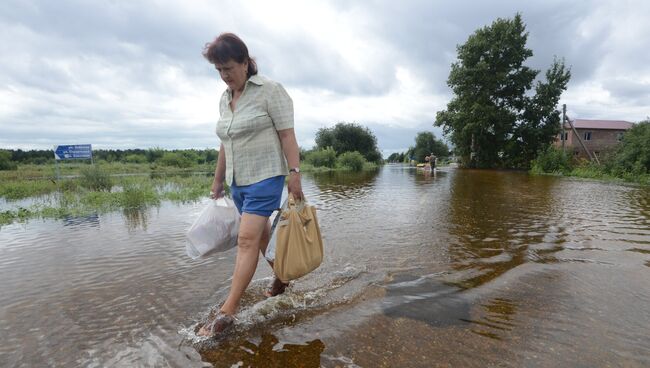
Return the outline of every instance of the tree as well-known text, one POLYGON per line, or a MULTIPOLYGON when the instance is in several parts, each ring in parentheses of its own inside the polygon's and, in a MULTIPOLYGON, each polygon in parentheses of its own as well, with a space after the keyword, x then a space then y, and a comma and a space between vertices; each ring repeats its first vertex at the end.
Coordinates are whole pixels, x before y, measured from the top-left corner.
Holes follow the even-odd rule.
POLYGON ((526 45, 528 35, 519 13, 512 19, 498 19, 489 26, 475 31, 464 44, 457 47, 458 61, 452 64, 447 84, 452 88, 455 95, 444 110, 437 113, 435 125, 443 127, 444 134, 449 137, 463 165, 474 167, 528 167, 538 152, 550 144, 560 129, 560 115, 556 108, 561 93, 565 90, 570 77, 570 71, 565 68, 563 61, 555 60, 546 75, 546 81, 536 83, 534 96, 529 93, 535 79, 539 72, 524 65, 524 61, 534 54, 526 45))
POLYGON ((650 118, 635 125, 624 134, 622 142, 618 148, 615 155, 615 171, 629 172, 636 175, 650 173, 650 118))
POLYGON ((395 153, 390 154, 388 158, 385 160, 388 162, 401 162, 403 159, 404 158, 400 159, 402 154, 404 153, 393 152, 395 153))
POLYGON ((416 137, 415 140, 416 143, 413 152, 414 159, 419 162, 423 162, 425 160, 425 156, 429 156, 432 152, 436 157, 447 157, 449 154, 449 149, 447 145, 441 141, 436 139, 433 133, 429 132, 419 132, 416 137))
POLYGON ((338 122, 334 127, 328 128, 322 128, 317 131, 315 140, 317 149, 321 150, 331 146, 334 149, 337 155, 347 152, 357 151, 362 154, 367 161, 374 162, 379 162, 382 156, 377 147, 377 140, 373 133, 367 128, 355 123, 338 122))
POLYGON ((0 170, 16 170, 17 166, 16 162, 12 161, 12 156, 11 152, 4 150, 0 150, 0 170))

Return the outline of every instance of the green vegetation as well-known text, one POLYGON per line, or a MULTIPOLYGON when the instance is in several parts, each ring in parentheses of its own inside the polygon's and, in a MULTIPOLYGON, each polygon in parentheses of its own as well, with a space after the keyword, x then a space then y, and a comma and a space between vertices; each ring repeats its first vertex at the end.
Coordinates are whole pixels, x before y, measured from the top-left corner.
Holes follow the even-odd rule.
POLYGON ((612 151, 601 155, 599 159, 601 164, 584 160, 575 161, 560 149, 554 147, 550 147, 542 152, 532 163, 531 172, 535 174, 557 174, 587 178, 621 180, 640 183, 646 185, 650 185, 650 120, 646 120, 637 124, 624 134, 621 144, 612 151))
POLYGON ((545 80, 536 82, 534 94, 530 91, 539 72, 523 64, 534 53, 526 47, 527 33, 521 17, 518 13, 513 19, 498 19, 489 26, 479 29, 462 45, 458 46, 458 61, 453 64, 447 82, 455 94, 446 109, 437 113, 435 125, 443 127, 445 135, 449 137, 463 166, 490 168, 527 168, 538 152, 548 146, 554 139, 560 128, 560 113, 556 109, 561 94, 566 88, 571 74, 562 61, 555 60, 546 74, 545 80))
POLYGON ((339 155, 348 152, 356 151, 363 155, 368 162, 380 163, 382 158, 381 154, 377 147, 377 139, 369 129, 358 124, 352 123, 339 122, 333 127, 319 129, 316 135, 316 150, 323 150, 330 147, 339 155))
POLYGON ((82 178, 65 179, 57 183, 47 180, 21 180, 0 184, 0 193, 6 200, 13 200, 33 197, 32 203, 28 206, 0 212, 0 224, 5 224, 17 220, 23 220, 29 218, 59 218, 65 216, 80 216, 96 213, 104 213, 119 210, 137 209, 159 204, 163 200, 183 202, 193 201, 206 196, 212 181, 212 177, 208 175, 176 176, 168 176, 152 177, 148 175, 142 176, 123 176, 116 179, 114 185, 108 190, 92 190, 82 185, 82 178), (38 190, 39 198, 34 196, 38 190))
POLYGON ((531 173, 543 173, 566 174, 572 171, 571 156, 565 152, 550 145, 546 150, 542 151, 534 161, 531 166, 531 173))
POLYGON ((404 152, 398 153, 399 152, 395 152, 390 155, 389 156, 386 160, 388 162, 394 163, 398 163, 405 162, 406 158, 406 154, 404 152))
POLYGON ((377 147, 377 139, 369 129, 354 123, 341 122, 330 128, 320 128, 316 135, 316 147, 308 151, 301 150, 301 155, 304 159, 302 166, 305 171, 318 172, 332 170, 351 170, 355 171, 376 169, 382 161, 381 155, 377 147))
POLYGON ((429 132, 420 132, 416 135, 415 142, 415 146, 410 147, 406 152, 400 153, 394 153, 389 156, 387 160, 389 162, 409 162, 411 157, 417 162, 425 162, 425 157, 431 155, 432 153, 438 158, 439 162, 446 161, 450 154, 449 147, 443 142, 437 139, 433 133, 429 132))
POLYGON ((366 160, 362 154, 356 151, 351 152, 346 152, 342 154, 338 157, 338 162, 340 166, 349 168, 354 171, 361 171, 364 167, 366 160))
POLYGON ((305 154, 305 160, 309 163, 315 167, 321 167, 334 168, 336 164, 337 158, 336 151, 331 147, 325 147, 327 148, 310 151, 305 154))
MULTIPOLYGON (((145 149, 110 150, 98 149, 93 149, 93 158, 95 162, 120 163, 156 163, 160 161, 166 153, 170 153, 175 154, 167 160, 178 155, 184 158, 179 161, 184 161, 188 160, 193 163, 201 164, 210 163, 216 163, 218 152, 214 149, 205 149, 203 150, 191 149, 166 151, 160 148, 145 149)), ((54 163, 54 159, 52 150, 36 150, 24 151, 19 149, 10 151, 10 156, 9 160, 17 164, 24 165, 30 164, 41 165, 54 163)), ((0 152, 0 166, 2 161, 2 155, 0 152)), ((175 164, 170 166, 182 167, 175 164)))
POLYGON ((11 160, 11 154, 9 151, 1 150, 0 151, 0 170, 16 170, 17 168, 17 164, 11 160))
POLYGON ((97 191, 110 191, 113 185, 110 175, 106 172, 102 170, 99 166, 95 165, 81 169, 80 185, 85 188, 90 190, 97 191))
POLYGON ((449 147, 441 141, 436 139, 435 135, 430 132, 419 132, 415 139, 416 144, 407 151, 406 156, 411 157, 418 162, 424 162, 426 156, 428 156, 432 153, 439 158, 445 158, 449 156, 449 147))
POLYGON ((636 125, 624 134, 621 145, 618 148, 608 169, 615 175, 624 175, 626 172, 634 175, 645 175, 650 174, 650 118, 636 124, 636 125))
POLYGON ((167 166, 172 166, 182 168, 186 168, 190 167, 194 164, 190 158, 180 153, 172 152, 165 152, 161 158, 157 161, 162 165, 167 166))

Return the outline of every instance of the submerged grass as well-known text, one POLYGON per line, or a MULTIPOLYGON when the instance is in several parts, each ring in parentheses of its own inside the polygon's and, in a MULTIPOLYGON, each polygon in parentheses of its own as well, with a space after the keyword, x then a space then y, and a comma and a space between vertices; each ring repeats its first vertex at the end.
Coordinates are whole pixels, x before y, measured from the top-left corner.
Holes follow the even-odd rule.
POLYGON ((28 179, 42 179, 55 180, 58 172, 59 178, 81 175, 82 170, 95 167, 108 174, 148 174, 152 173, 169 174, 178 174, 198 172, 214 172, 214 164, 199 164, 183 169, 176 167, 145 163, 100 162, 92 165, 86 162, 61 162, 58 166, 54 164, 41 165, 31 164, 23 164, 19 165, 17 170, 5 171, 0 171, 0 181, 28 179))
POLYGON ((0 225, 32 218, 60 218, 68 216, 82 216, 98 213, 105 213, 120 210, 126 211, 142 209, 152 206, 157 206, 164 200, 184 202, 194 201, 207 196, 212 182, 212 177, 205 175, 177 176, 155 176, 146 175, 113 178, 114 182, 112 186, 106 190, 92 190, 81 184, 84 179, 67 179, 58 183, 48 184, 48 180, 19 180, 11 182, 11 185, 3 182, 0 186, 0 192, 10 205, 13 200, 34 197, 33 203, 27 206, 0 211, 0 225), (33 196, 34 192, 38 192, 38 197, 33 196))

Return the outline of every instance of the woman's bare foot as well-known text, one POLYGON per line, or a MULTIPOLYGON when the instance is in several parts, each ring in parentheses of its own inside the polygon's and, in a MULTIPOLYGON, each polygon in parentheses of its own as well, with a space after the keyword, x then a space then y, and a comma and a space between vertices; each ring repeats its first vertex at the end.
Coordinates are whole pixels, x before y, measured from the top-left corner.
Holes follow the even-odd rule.
POLYGON ((220 312, 212 319, 208 318, 208 319, 201 327, 197 333, 198 336, 213 336, 224 332, 234 325, 235 319, 232 315, 228 315, 220 312))
POLYGON ((267 297, 273 297, 284 293, 286 288, 289 284, 290 283, 283 283, 279 278, 275 277, 273 282, 265 292, 264 295, 267 297))

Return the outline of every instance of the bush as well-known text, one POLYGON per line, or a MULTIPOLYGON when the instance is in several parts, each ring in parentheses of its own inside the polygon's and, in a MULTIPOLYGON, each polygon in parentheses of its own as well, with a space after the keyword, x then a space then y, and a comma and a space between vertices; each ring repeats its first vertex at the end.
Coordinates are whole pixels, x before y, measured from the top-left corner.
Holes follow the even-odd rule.
POLYGON ((0 170, 16 170, 17 166, 16 162, 12 161, 12 156, 10 152, 8 151, 0 150, 0 170))
POLYGON ((637 124, 624 134, 622 142, 617 151, 614 160, 614 167, 616 167, 619 175, 628 172, 637 175, 642 175, 650 172, 650 120, 646 120, 637 124))
POLYGON ((87 168, 83 168, 81 171, 80 185, 90 190, 99 191, 110 191, 112 187, 112 181, 108 173, 100 169, 99 165, 94 165, 87 168))
POLYGON ((125 157, 125 162, 130 163, 135 163, 139 164, 148 162, 147 158, 145 155, 139 154, 130 154, 125 157))
POLYGON ((190 167, 194 164, 189 158, 184 155, 180 153, 172 152, 165 152, 161 158, 157 161, 162 165, 167 166, 175 166, 181 168, 185 168, 190 167))
POLYGON ((369 152, 365 155, 365 159, 369 162, 373 162, 378 164, 382 163, 383 157, 382 159, 382 154, 377 150, 369 152))
POLYGON ((123 190, 120 194, 119 199, 120 206, 126 209, 142 208, 149 204, 158 203, 157 195, 153 187, 145 184, 141 185, 128 183, 124 186, 123 190))
POLYGON ((569 155, 560 149, 550 146, 546 150, 542 151, 532 163, 531 171, 534 173, 555 173, 568 174, 572 169, 569 155))
POLYGON ((306 161, 316 167, 324 167, 333 168, 336 163, 336 153, 332 147, 327 147, 327 148, 320 150, 311 151, 306 154, 306 161))
POLYGON ((339 156, 338 161, 341 166, 347 167, 355 171, 361 171, 363 168, 366 161, 364 157, 357 150, 352 152, 345 152, 339 156))
POLYGON ((178 152, 179 153, 189 160, 192 164, 199 164, 204 161, 204 157, 199 156, 194 150, 185 150, 178 152))
POLYGON ((162 158, 165 152, 163 149, 159 148, 154 148, 148 149, 145 153, 147 160, 149 163, 153 163, 157 161, 162 158))

